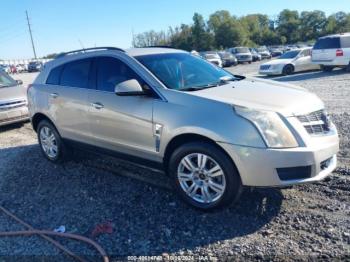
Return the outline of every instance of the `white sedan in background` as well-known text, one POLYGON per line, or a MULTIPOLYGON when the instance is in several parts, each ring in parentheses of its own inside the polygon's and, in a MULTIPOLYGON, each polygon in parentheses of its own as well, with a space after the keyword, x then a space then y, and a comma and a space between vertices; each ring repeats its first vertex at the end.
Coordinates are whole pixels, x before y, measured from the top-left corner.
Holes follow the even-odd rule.
POLYGON ((287 52, 281 56, 277 59, 268 62, 261 65, 260 68, 259 73, 265 75, 289 75, 295 72, 298 72, 312 70, 320 70, 320 66, 316 65, 311 62, 311 48, 301 48, 303 49, 298 49, 287 52))

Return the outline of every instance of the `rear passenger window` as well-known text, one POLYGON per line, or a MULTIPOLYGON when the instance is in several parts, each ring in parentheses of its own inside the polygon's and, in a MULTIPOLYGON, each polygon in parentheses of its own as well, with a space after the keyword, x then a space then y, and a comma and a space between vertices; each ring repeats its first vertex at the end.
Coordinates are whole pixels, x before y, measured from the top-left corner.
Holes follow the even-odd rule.
POLYGON ((72 62, 65 64, 65 65, 62 72, 60 81, 60 85, 64 86, 68 86, 82 88, 88 88, 89 82, 89 74, 91 63, 91 59, 83 59, 85 60, 80 60, 72 62))
POLYGON ((129 80, 134 79, 138 80, 141 86, 143 86, 143 82, 140 78, 131 68, 121 61, 115 58, 109 57, 103 57, 98 59, 97 68, 97 89, 103 91, 114 92, 116 85, 125 81, 129 80))
POLYGON ((328 37, 326 38, 322 38, 318 40, 314 47, 314 49, 336 49, 340 48, 340 38, 338 37, 328 37))
POLYGON ((63 66, 58 66, 60 67, 57 67, 51 70, 51 71, 47 79, 46 84, 57 85, 59 85, 60 81, 61 71, 62 73, 63 66))
POLYGON ((341 38, 341 42, 342 48, 350 48, 350 36, 346 36, 348 37, 343 37, 341 38))

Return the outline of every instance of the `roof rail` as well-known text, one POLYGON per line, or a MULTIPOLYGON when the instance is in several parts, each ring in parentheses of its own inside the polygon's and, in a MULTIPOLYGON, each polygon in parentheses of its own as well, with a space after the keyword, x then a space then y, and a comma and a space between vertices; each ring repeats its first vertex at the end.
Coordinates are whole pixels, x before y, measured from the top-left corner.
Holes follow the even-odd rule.
POLYGON ((108 50, 113 50, 117 51, 126 52, 123 49, 115 47, 95 47, 93 48, 87 48, 76 50, 71 51, 67 52, 63 52, 59 54, 55 57, 55 59, 59 58, 64 57, 67 55, 79 53, 86 53, 88 51, 108 50))

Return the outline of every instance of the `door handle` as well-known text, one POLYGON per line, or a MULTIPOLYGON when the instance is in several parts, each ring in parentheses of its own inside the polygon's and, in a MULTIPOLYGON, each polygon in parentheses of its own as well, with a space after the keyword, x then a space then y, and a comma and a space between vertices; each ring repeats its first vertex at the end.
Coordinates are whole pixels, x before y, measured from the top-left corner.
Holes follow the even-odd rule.
POLYGON ((52 93, 49 95, 53 98, 57 98, 59 95, 56 93, 52 93))
POLYGON ((99 110, 104 108, 104 105, 100 103, 96 102, 97 103, 91 103, 91 106, 95 108, 95 109, 99 109, 99 110))

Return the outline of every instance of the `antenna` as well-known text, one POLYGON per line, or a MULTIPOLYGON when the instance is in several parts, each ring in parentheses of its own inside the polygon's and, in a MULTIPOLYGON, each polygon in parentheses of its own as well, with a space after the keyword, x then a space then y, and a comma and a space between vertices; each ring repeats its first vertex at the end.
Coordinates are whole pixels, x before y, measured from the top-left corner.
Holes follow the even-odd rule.
POLYGON ((85 48, 81 40, 79 38, 78 40, 81 46, 85 53, 85 48))
POLYGON ((34 43, 32 34, 31 25, 29 19, 28 13, 26 9, 26 17, 28 25, 29 32, 30 34, 31 42, 33 50, 35 60, 37 60, 37 57, 34 43))

